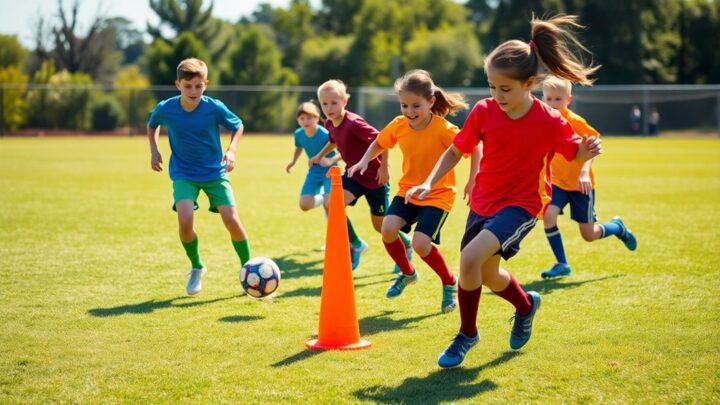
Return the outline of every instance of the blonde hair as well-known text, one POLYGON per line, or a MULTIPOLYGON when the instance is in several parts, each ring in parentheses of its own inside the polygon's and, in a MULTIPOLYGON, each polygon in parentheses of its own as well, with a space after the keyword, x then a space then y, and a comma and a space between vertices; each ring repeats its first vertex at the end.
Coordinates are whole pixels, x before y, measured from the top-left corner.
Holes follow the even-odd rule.
POLYGON ((331 90, 335 92, 346 101, 350 98, 350 95, 348 94, 346 85, 340 80, 336 79, 332 79, 325 82, 319 86, 317 92, 319 98, 320 92, 331 90))
POLYGON ((435 102, 430 110, 435 114, 442 117, 448 114, 454 115, 457 111, 469 108, 462 93, 448 93, 434 84, 429 72, 419 69, 408 71, 404 76, 395 80, 394 89, 397 93, 404 91, 411 92, 428 100, 435 96, 435 102))
POLYGON ((564 91, 567 96, 571 95, 572 91, 572 85, 570 81, 565 79, 562 79, 552 75, 549 75, 543 79, 542 86, 543 90, 550 89, 556 89, 564 91))
POLYGON ((182 60, 178 65, 177 68, 177 80, 191 80, 196 77, 200 77, 201 79, 206 80, 208 76, 208 69, 206 63, 199 59, 195 58, 190 58, 182 60))
POLYGON ((306 114, 320 119, 320 110, 316 104, 312 101, 308 101, 300 104, 296 111, 296 118, 303 114, 306 114))
POLYGON ((581 85, 592 85, 594 79, 588 78, 598 70, 601 66, 586 66, 582 60, 569 49, 568 43, 582 51, 590 53, 577 39, 571 30, 584 27, 578 23, 576 16, 560 14, 547 20, 542 20, 533 16, 531 23, 531 40, 527 43, 517 40, 506 41, 491 52, 485 60, 485 71, 490 67, 502 70, 507 76, 520 81, 527 81, 530 77, 538 75, 542 66, 551 74, 581 85))

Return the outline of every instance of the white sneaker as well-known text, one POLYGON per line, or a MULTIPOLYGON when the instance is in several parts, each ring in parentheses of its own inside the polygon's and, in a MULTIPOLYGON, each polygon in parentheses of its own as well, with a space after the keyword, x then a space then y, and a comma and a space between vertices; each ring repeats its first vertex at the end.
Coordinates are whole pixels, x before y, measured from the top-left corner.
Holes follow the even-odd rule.
POLYGON ((206 268, 202 267, 204 268, 198 269, 194 269, 196 268, 191 269, 186 287, 186 291, 188 295, 194 295, 198 293, 202 290, 202 279, 206 272, 206 268))

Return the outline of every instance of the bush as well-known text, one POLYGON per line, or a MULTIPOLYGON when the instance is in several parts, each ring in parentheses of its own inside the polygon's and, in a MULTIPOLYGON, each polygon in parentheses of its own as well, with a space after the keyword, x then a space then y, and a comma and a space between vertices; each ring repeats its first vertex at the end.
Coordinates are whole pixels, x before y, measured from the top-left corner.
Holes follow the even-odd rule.
POLYGON ((91 128, 95 131, 105 131, 117 129, 124 119, 124 112, 119 102, 116 97, 109 95, 105 95, 93 104, 91 108, 91 128))

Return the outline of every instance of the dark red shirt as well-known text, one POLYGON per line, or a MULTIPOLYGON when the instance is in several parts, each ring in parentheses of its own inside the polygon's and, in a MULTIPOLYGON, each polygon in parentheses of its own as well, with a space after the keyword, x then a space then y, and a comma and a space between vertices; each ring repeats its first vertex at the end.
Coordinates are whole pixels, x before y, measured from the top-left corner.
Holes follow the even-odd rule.
POLYGON ((465 153, 470 153, 482 140, 483 144, 483 154, 472 195, 470 207, 477 214, 483 216, 492 216, 504 207, 517 206, 527 210, 532 216, 537 216, 543 205, 542 197, 550 194, 550 171, 549 164, 554 154, 559 153, 568 160, 573 160, 576 155, 580 138, 560 113, 533 97, 533 104, 528 112, 519 119, 511 119, 492 98, 481 100, 473 108, 460 132, 454 140, 454 145, 465 153))
MULTIPOLYGON (((335 143, 340 154, 346 165, 346 169, 358 163, 367 150, 369 146, 376 138, 379 131, 367 123, 361 116, 346 110, 345 115, 339 126, 335 127, 331 120, 326 120, 325 126, 329 132, 329 138, 330 142, 335 143)), ((379 157, 370 161, 367 169, 364 174, 357 173, 353 175, 352 179, 368 189, 374 189, 384 186, 376 180, 378 170, 380 166, 380 161, 379 157)))

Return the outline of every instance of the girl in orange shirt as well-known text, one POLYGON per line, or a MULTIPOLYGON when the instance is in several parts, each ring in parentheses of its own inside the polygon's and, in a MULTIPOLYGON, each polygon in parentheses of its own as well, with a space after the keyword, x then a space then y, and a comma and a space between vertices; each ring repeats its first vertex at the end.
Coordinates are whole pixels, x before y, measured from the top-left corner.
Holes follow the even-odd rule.
MULTIPOLYGON (((399 231, 409 232, 411 225, 417 222, 412 240, 412 248, 438 275, 442 283, 441 312, 446 313, 452 311, 457 305, 457 279, 449 269, 442 255, 434 244, 440 244, 440 232, 455 199, 455 176, 452 170, 445 174, 422 200, 415 198, 406 203, 404 197, 407 191, 414 185, 423 181, 433 169, 434 164, 451 144, 459 128, 443 118, 467 107, 462 95, 455 93, 447 93, 433 83, 429 73, 423 70, 412 70, 395 82, 395 90, 399 96, 402 115, 395 118, 382 130, 358 163, 349 169, 349 176, 366 171, 369 161, 398 144, 403 154, 403 175, 398 184, 399 188, 384 218, 381 231, 385 248, 402 272, 388 289, 386 293, 387 298, 395 298, 402 294, 405 287, 418 281, 418 274, 409 261, 404 245, 399 238, 399 231)), ((480 149, 476 148, 472 153, 471 171, 464 195, 468 196, 474 185, 475 175, 479 167, 480 149)))

